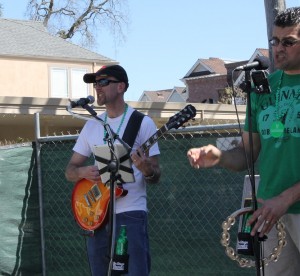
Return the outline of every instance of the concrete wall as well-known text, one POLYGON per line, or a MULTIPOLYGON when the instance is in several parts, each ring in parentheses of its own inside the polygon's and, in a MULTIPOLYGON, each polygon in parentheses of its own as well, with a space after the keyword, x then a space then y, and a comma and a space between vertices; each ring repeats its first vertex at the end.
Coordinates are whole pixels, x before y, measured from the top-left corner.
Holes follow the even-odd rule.
MULTIPOLYGON (((16 97, 4 96, 0 97, 0 144, 6 143, 6 141, 16 141, 20 139, 27 141, 31 141, 35 139, 35 114, 39 113, 41 136, 49 136, 67 134, 75 134, 80 131, 85 121, 72 116, 66 109, 69 103, 67 99, 57 98, 16 97)), ((197 114, 194 121, 189 121, 189 125, 194 125, 213 124, 217 122, 222 123, 236 122, 236 117, 234 105, 216 104, 205 104, 195 103, 194 105, 197 111, 197 114)), ((187 105, 187 103, 170 103, 136 102, 128 102, 129 105, 148 115, 153 118, 159 128, 167 122, 170 117, 177 113, 187 105)), ((245 116, 246 106, 237 106, 241 121, 245 116)), ((100 114, 104 111, 104 107, 95 107, 95 111, 100 114)), ((74 109, 75 112, 88 114, 84 109, 74 109)))

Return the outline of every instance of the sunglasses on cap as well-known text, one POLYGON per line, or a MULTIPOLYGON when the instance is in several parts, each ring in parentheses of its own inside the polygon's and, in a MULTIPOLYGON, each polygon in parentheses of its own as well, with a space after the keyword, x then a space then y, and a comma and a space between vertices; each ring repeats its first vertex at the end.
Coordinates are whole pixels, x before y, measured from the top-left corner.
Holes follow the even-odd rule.
POLYGON ((270 40, 269 41, 271 45, 276 47, 277 46, 280 44, 284 47, 291 47, 298 43, 300 40, 298 40, 291 38, 284 38, 281 40, 280 40, 277 38, 273 38, 270 40))
POLYGON ((99 79, 101 80, 96 80, 95 83, 93 83, 94 88, 96 88, 96 86, 104 87, 109 85, 111 83, 120 83, 121 81, 112 80, 106 79, 99 79))

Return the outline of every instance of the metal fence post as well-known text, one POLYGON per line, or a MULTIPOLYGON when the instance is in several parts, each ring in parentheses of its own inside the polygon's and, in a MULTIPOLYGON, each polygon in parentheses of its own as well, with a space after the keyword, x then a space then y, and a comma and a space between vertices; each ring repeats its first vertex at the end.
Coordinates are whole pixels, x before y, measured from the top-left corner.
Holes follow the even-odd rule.
POLYGON ((40 136, 40 126, 39 113, 35 113, 34 115, 35 121, 35 132, 36 152, 37 171, 38 177, 38 182, 39 200, 39 204, 40 224, 41 244, 42 265, 42 276, 46 276, 46 272, 45 251, 45 245, 44 224, 43 204, 42 189, 42 172, 40 155, 41 147, 39 140, 40 136))

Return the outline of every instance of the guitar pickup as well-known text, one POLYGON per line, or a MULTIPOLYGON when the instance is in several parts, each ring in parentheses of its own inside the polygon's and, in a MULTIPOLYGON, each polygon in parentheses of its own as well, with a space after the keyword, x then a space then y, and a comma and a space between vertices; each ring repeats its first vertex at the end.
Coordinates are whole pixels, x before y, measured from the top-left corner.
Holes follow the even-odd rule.
POLYGON ((94 184, 91 188, 91 190, 95 199, 95 200, 99 200, 101 198, 102 194, 97 184, 94 184))

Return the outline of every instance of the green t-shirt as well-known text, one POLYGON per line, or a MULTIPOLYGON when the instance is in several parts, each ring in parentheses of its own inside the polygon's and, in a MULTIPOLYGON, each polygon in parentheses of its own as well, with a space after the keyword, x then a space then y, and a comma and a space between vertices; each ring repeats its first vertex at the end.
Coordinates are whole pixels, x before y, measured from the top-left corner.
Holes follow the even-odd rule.
MULTIPOLYGON (((260 181, 258 189, 258 198, 268 199, 278 195, 288 188, 300 181, 300 74, 296 75, 288 75, 279 70, 269 75, 269 82, 272 93, 268 94, 263 94, 251 93, 252 127, 254 133, 259 133, 261 142, 261 150, 259 158, 259 167, 260 181), (276 133, 272 135, 272 123, 274 128, 274 122, 280 121, 283 132, 280 138, 276 133)), ((288 213, 300 213, 300 201, 290 207, 288 213)), ((246 119, 245 126, 245 130, 249 131, 248 117, 246 119)))

